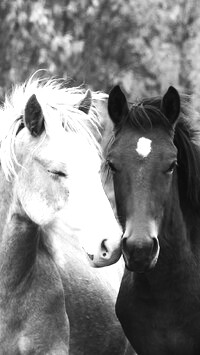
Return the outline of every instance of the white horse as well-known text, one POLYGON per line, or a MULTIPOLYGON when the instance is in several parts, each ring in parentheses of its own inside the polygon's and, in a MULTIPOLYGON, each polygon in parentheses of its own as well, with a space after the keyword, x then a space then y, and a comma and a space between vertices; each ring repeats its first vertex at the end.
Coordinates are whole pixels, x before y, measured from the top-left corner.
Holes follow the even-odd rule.
POLYGON ((120 246, 121 232, 102 187, 99 172, 101 164, 101 152, 97 139, 99 132, 99 114, 94 102, 105 99, 105 95, 88 91, 78 88, 66 88, 65 83, 54 80, 42 81, 32 78, 23 85, 17 86, 6 100, 0 112, 1 159, 0 196, 1 239, 0 244, 0 354, 58 354, 88 355, 101 354, 125 354, 127 342, 116 318, 114 308, 116 297, 116 291, 102 271, 90 267, 88 259, 93 266, 105 266, 116 262, 120 256, 120 246))

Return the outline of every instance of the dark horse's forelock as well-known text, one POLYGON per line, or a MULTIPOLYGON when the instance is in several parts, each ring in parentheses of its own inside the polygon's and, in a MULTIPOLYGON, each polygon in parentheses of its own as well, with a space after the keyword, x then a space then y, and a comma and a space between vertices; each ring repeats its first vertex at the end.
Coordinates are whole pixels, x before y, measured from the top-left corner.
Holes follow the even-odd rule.
POLYGON ((146 131, 152 128, 161 127, 171 134, 174 130, 174 143, 178 151, 177 167, 178 175, 178 183, 180 200, 182 207, 189 204, 193 212, 199 212, 200 202, 200 128, 199 130, 200 121, 198 116, 192 105, 190 96, 186 95, 180 95, 181 103, 181 111, 174 129, 160 109, 162 97, 157 97, 143 100, 139 103, 135 104, 130 107, 129 115, 124 118, 115 133, 120 130, 123 125, 127 124, 146 131))
POLYGON ((151 128, 152 127, 160 127, 161 124, 166 130, 170 130, 171 126, 168 121, 164 114, 160 111, 161 98, 155 97, 156 98, 148 99, 143 99, 140 103, 136 104, 134 104, 131 106, 129 115, 125 118, 127 123, 128 122, 132 125, 137 128, 141 128, 145 130, 147 130, 151 128))

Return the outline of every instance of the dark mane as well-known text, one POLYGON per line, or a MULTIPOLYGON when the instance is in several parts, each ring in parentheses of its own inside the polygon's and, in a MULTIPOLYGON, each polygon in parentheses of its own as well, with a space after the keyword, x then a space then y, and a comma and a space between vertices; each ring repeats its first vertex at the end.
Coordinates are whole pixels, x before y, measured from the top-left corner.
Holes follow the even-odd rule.
MULTIPOLYGON (((187 95, 180 95, 181 101, 181 111, 176 125, 174 131, 174 144, 176 145, 178 152, 178 165, 177 169, 178 173, 178 182, 181 207, 186 206, 191 208, 193 212, 199 212, 200 204, 200 121, 199 114, 195 111, 191 102, 191 97, 187 95)), ((162 97, 155 97, 150 99, 143 99, 140 103, 132 105, 128 116, 124 118, 118 130, 126 123, 138 128, 146 130, 156 127, 163 127, 167 132, 171 133, 173 129, 166 117, 160 110, 161 102, 162 97)))
POLYGON ((178 181, 180 201, 182 206, 186 206, 191 208, 195 212, 199 213, 200 203, 200 145, 199 147, 200 140, 200 136, 199 131, 193 124, 196 122, 189 122, 185 118, 180 116, 180 118, 176 126, 174 140, 174 142, 178 150, 178 181))

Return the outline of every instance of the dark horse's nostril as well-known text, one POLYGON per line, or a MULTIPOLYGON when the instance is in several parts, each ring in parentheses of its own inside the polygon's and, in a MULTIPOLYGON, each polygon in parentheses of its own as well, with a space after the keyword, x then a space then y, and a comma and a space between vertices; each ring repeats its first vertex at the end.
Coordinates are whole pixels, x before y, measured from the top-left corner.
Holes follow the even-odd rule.
POLYGON ((104 239, 101 243, 102 256, 105 257, 106 257, 108 253, 108 248, 107 250, 106 243, 107 239, 104 239))
POLYGON ((152 255, 154 257, 155 257, 158 251, 159 246, 158 241, 158 239, 154 237, 152 238, 153 240, 152 255))

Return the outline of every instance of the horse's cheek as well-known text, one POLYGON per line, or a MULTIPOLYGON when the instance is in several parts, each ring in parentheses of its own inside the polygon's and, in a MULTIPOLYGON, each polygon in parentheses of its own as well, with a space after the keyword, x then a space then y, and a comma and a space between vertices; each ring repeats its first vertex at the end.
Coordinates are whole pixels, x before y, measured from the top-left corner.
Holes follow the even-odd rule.
POLYGON ((69 190, 67 186, 60 181, 59 182, 55 181, 54 183, 54 181, 50 184, 48 184, 46 189, 44 192, 45 198, 47 205, 53 206, 53 209, 57 212, 64 208, 67 202, 69 195, 69 190))
POLYGON ((58 181, 53 181, 52 177, 46 177, 46 184, 41 184, 41 181, 33 174, 31 177, 31 173, 28 177, 26 173, 22 173, 21 179, 18 180, 17 185, 18 196, 17 197, 20 201, 24 210, 31 220, 32 219, 37 225, 44 225, 49 223, 57 212, 61 210, 65 205, 67 201, 69 193, 67 187, 63 184, 58 181))

